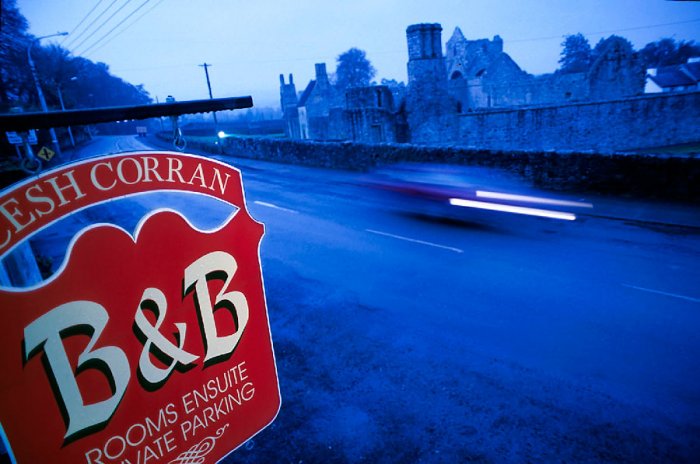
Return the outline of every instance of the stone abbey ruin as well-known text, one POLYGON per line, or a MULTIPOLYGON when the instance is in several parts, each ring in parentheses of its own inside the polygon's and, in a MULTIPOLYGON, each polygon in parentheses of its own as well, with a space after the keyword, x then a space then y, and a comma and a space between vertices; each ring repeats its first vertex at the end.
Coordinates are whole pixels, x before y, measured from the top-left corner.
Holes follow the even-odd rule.
POLYGON ((403 143, 454 146, 496 150, 578 150, 604 152, 645 149, 700 141, 697 129, 700 124, 700 93, 697 89, 649 94, 644 93, 647 71, 628 42, 612 35, 600 47, 601 52, 586 72, 533 75, 521 69, 503 49, 503 41, 499 36, 489 39, 467 40, 458 27, 447 42, 443 53, 441 24, 418 24, 409 26, 406 31, 408 54, 408 86, 371 85, 340 92, 330 81, 324 63, 316 64, 316 77, 298 94, 292 75, 287 80, 280 74, 280 94, 286 134, 291 139, 326 141, 352 141, 364 143, 403 143))

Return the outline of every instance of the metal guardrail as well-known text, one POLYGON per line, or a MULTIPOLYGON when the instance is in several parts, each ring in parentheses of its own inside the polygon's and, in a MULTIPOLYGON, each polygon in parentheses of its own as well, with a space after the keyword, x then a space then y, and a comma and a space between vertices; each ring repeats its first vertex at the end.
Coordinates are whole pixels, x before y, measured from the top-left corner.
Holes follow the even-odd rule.
POLYGON ((224 98, 142 105, 45 112, 4 114, 0 115, 0 132, 11 131, 27 131, 33 129, 45 129, 53 127, 64 127, 76 125, 84 125, 127 120, 141 120, 157 117, 240 109, 249 108, 253 106, 252 96, 224 98))

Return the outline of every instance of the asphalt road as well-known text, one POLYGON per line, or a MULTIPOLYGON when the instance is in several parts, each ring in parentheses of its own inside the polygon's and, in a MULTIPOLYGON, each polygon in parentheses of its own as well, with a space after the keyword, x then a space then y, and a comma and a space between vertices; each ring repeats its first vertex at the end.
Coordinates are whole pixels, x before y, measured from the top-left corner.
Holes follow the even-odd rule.
MULTIPOLYGON (((396 212, 360 184, 363 174, 224 158, 242 170, 248 208, 266 226, 261 255, 283 402, 277 421, 230 457, 227 462, 694 462, 700 457, 700 234, 697 229, 592 217, 565 224, 537 220, 503 221, 481 226, 432 220, 396 212)), ((72 155, 76 157, 146 148, 134 137, 104 137, 72 155)))

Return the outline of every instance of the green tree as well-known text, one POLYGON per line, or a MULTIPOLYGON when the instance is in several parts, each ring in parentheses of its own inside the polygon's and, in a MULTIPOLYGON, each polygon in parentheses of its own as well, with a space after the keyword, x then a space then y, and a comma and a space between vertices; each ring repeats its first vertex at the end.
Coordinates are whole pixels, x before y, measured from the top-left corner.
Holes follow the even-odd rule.
POLYGON ((148 94, 141 85, 133 85, 111 74, 108 65, 101 62, 96 63, 78 56, 73 61, 78 74, 74 85, 65 86, 70 90, 69 97, 74 98, 76 106, 85 107, 123 106, 124 105, 149 103, 151 100, 148 94))
POLYGON ((0 18, 0 110, 6 111, 12 106, 23 103, 28 94, 29 70, 26 58, 26 51, 32 37, 27 33, 28 23, 19 11, 16 5, 16 0, 2 0, 0 18))
POLYGON ((664 38, 657 41, 649 43, 640 51, 641 58, 646 68, 654 68, 685 63, 689 58, 700 56, 700 45, 692 41, 677 41, 672 38, 664 38))
POLYGON ((562 50, 559 61, 560 65, 559 72, 564 73, 571 73, 584 72, 588 70, 592 61, 592 51, 588 40, 580 33, 572 35, 567 35, 562 43, 562 50))
POLYGON ((591 58, 591 66, 596 60, 596 59, 604 53, 607 46, 611 41, 609 40, 615 38, 620 39, 628 45, 631 50, 635 50, 633 44, 627 39, 623 37, 616 35, 612 35, 608 37, 600 39, 595 46, 592 51, 591 58))
MULTIPOLYGON (((133 85, 111 74, 107 65, 103 63, 96 63, 81 57, 73 57, 68 50, 56 45, 43 45, 37 41, 32 48, 32 56, 35 63, 39 80, 49 108, 54 109, 60 108, 58 89, 60 84, 67 108, 103 106, 115 106, 148 103, 151 99, 141 85, 133 85)), ((16 0, 1 0, 2 16, 0 16, 0 111, 7 112, 12 106, 21 106, 28 111, 39 111, 39 104, 34 82, 27 62, 27 49, 35 38, 27 32, 27 22, 16 6, 16 0)))
POLYGON ((336 85, 341 91, 349 88, 366 86, 370 85, 371 79, 375 76, 376 71, 367 58, 364 51, 356 48, 352 48, 337 57, 336 80, 336 85))
POLYGON ((49 108, 59 108, 58 88, 60 84, 64 101, 67 108, 117 106, 149 103, 151 99, 141 85, 133 85, 111 74, 108 65, 99 62, 95 63, 90 60, 80 57, 74 57, 64 48, 54 45, 42 47, 35 47, 33 54, 41 84, 49 108))

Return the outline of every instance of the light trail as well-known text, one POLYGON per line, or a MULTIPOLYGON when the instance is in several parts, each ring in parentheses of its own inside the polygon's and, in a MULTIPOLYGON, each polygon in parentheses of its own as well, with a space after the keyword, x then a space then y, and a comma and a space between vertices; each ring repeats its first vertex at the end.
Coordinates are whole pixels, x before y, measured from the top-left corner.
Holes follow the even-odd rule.
POLYGON ((549 218, 572 221, 576 219, 576 215, 572 213, 547 210, 534 208, 508 205, 456 198, 449 198, 449 204, 456 206, 495 211, 549 218))
POLYGON ((503 193, 477 190, 476 192, 476 196, 481 198, 496 199, 514 201, 522 201, 532 203, 544 204, 558 206, 566 206, 592 208, 593 207, 592 203, 571 201, 532 196, 503 193))

